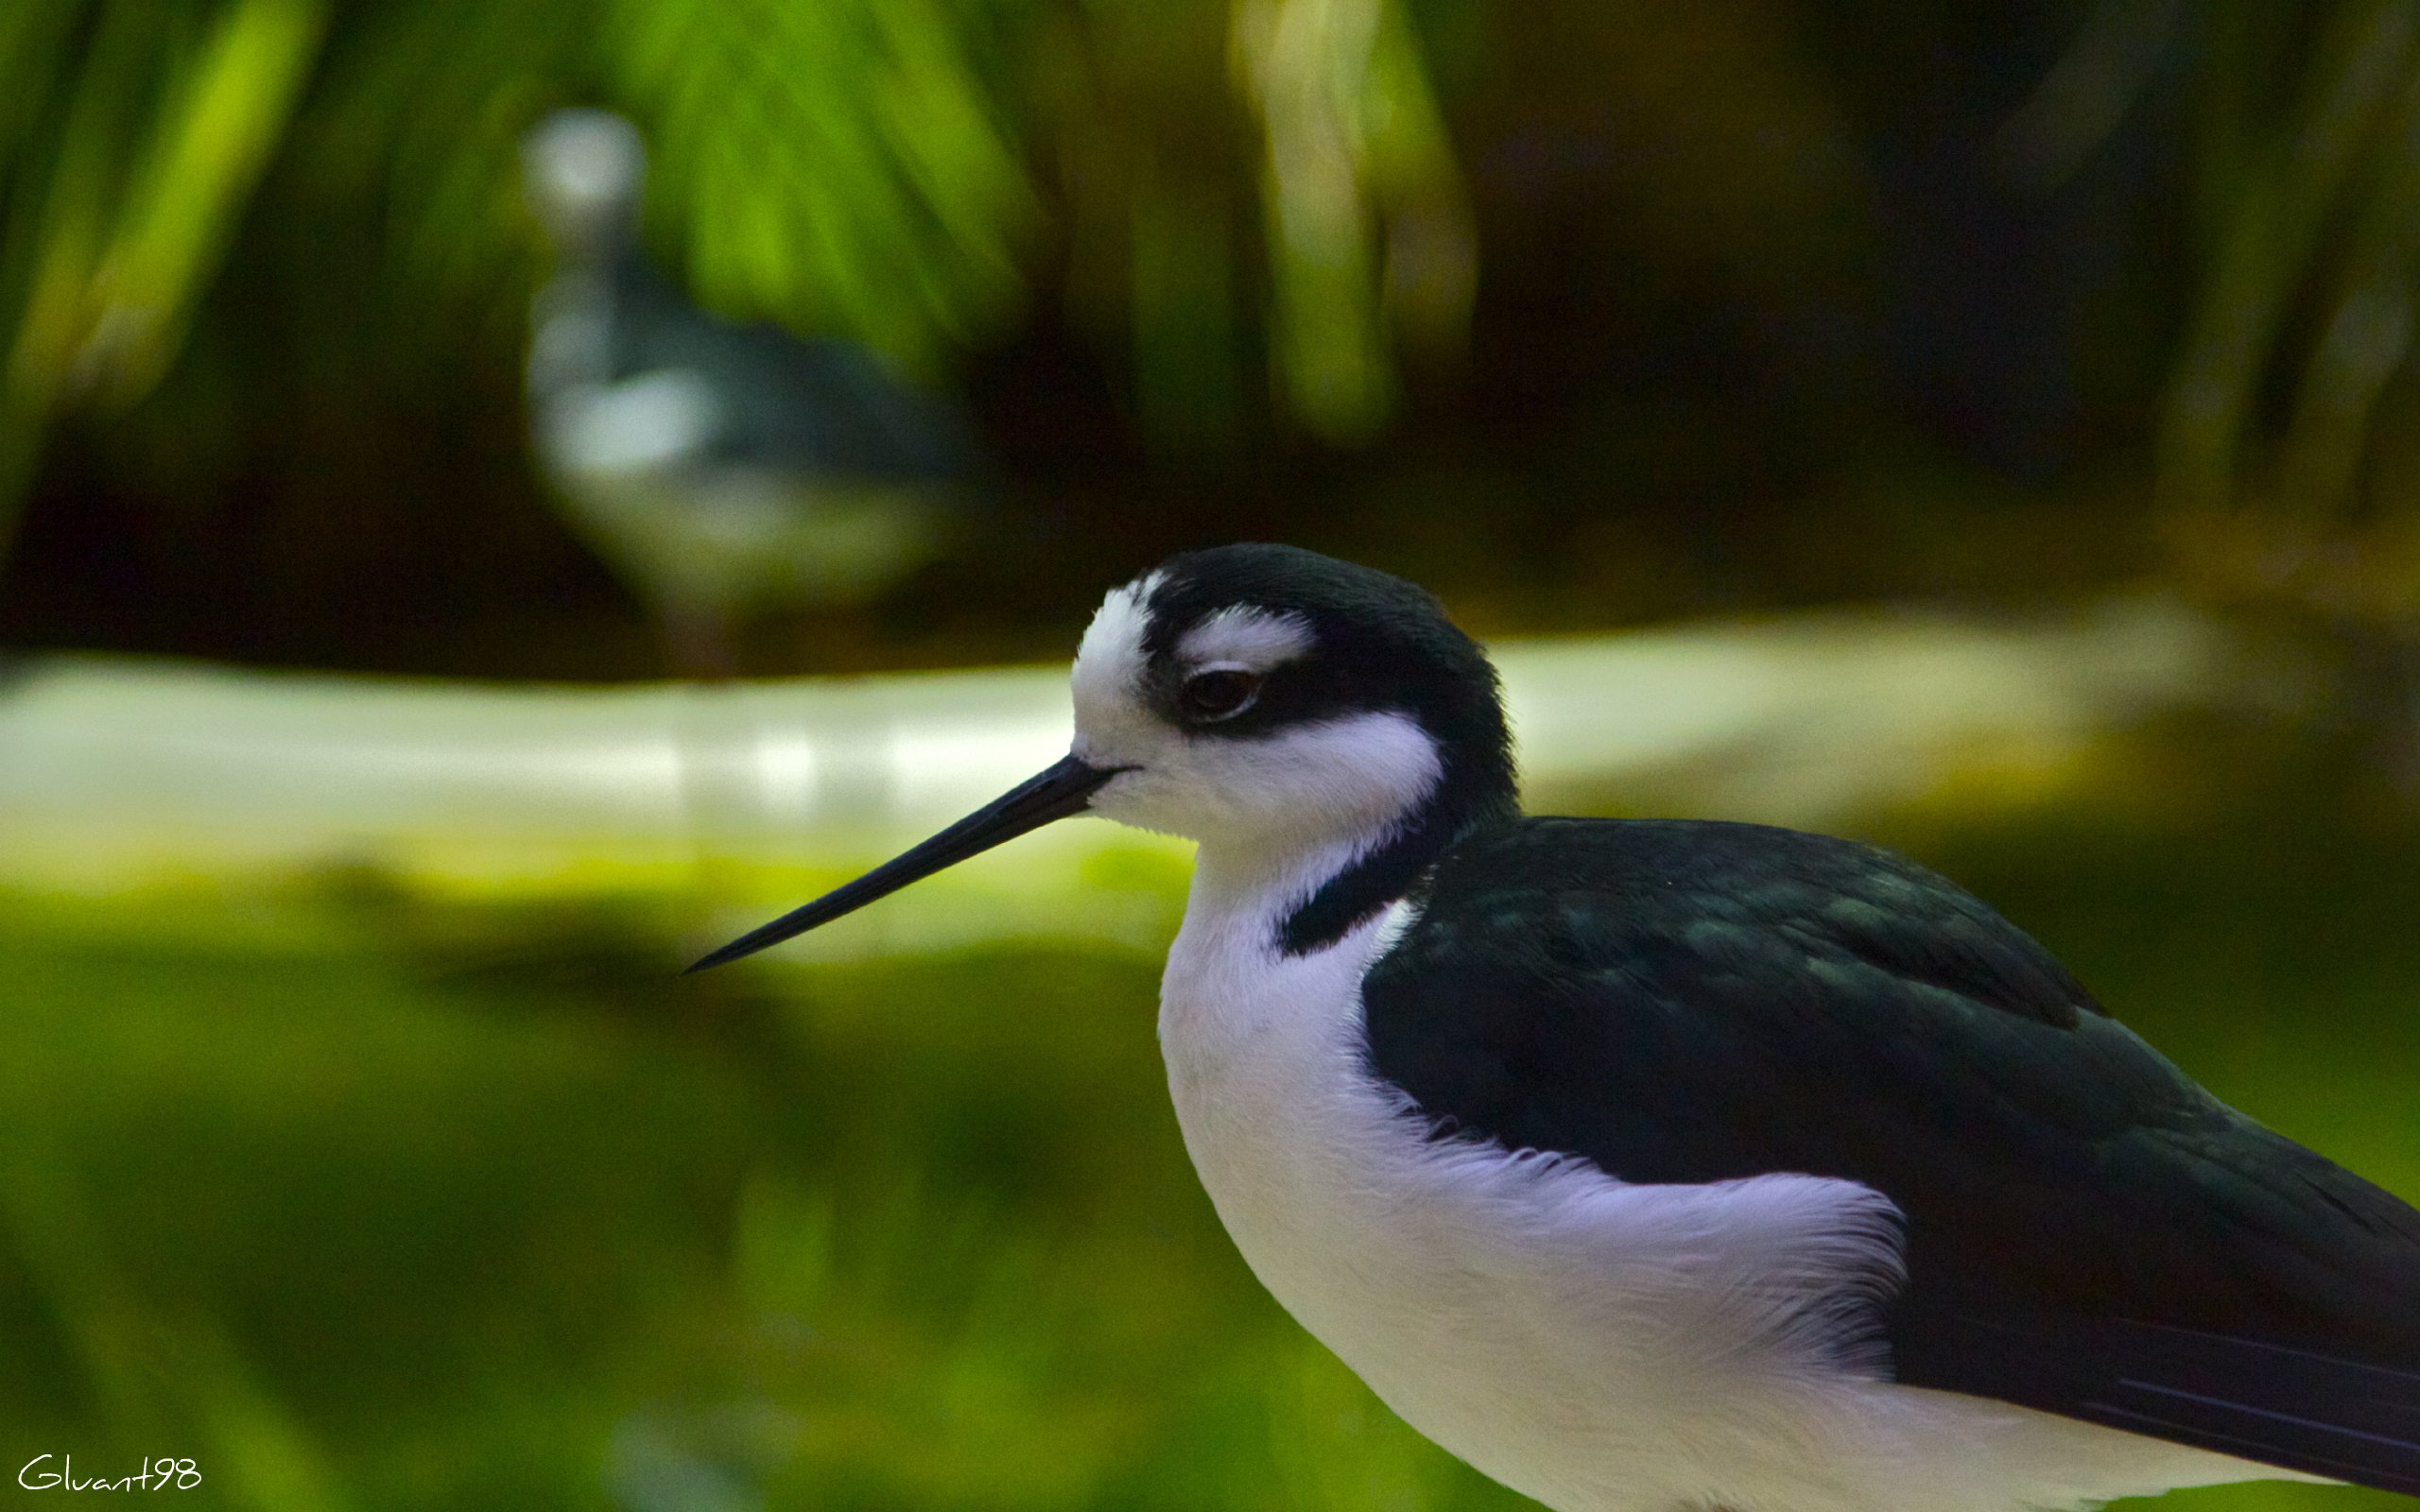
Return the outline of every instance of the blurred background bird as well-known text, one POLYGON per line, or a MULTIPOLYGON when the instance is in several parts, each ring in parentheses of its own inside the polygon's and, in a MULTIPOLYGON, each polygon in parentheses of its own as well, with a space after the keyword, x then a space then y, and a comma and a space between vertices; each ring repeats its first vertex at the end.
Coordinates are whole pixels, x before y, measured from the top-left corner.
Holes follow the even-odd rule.
POLYGON ((673 672, 689 677, 729 677, 739 669, 738 629, 749 616, 777 609, 854 606, 877 596, 942 551, 972 496, 978 452, 968 422, 943 397, 907 383, 864 345, 833 336, 802 337, 766 323, 735 323, 699 307, 646 259, 637 235, 646 168, 646 146, 631 122, 606 111, 572 108, 546 116, 522 141, 525 192, 556 260, 533 309, 527 379, 533 451, 567 521, 657 615, 673 672))

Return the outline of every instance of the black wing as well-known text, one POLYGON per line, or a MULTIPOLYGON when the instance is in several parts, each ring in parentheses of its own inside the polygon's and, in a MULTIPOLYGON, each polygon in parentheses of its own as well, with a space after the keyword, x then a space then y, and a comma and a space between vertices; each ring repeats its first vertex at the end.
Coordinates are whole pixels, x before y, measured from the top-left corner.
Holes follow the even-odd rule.
POLYGON ((660 369, 695 370, 714 387, 723 421, 711 445, 714 461, 806 469, 837 479, 874 483, 942 484, 970 480, 978 470, 979 451, 964 414, 945 399, 896 377, 864 346, 833 337, 803 337, 769 324, 731 322, 691 304, 680 289, 633 253, 615 267, 612 363, 617 378, 660 369))
POLYGON ((1750 825, 1533 819, 1463 842, 1436 869, 1420 920, 1372 971, 1364 989, 1372 1064, 1448 1132, 1582 1156, 1626 1181, 1707 1182, 1781 1171, 1846 1177, 1884 1192, 1904 1213, 1909 1283, 1888 1318, 1898 1380, 1987 1397, 2326 1476, 2420 1495, 2420 1211, 2221 1105, 2104 1012, 2044 949, 1962 889, 1892 854, 1846 842, 1750 825))

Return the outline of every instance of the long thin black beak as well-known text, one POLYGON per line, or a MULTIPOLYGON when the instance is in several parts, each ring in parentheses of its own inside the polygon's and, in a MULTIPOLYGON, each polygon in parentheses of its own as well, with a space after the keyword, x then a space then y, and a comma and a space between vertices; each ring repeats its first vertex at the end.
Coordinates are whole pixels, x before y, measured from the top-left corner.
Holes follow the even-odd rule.
POLYGON ((874 870, 715 950, 689 966, 684 974, 716 967, 755 953, 839 918, 925 877, 1050 822, 1083 812, 1097 790, 1128 767, 1096 767, 1071 755, 874 870))

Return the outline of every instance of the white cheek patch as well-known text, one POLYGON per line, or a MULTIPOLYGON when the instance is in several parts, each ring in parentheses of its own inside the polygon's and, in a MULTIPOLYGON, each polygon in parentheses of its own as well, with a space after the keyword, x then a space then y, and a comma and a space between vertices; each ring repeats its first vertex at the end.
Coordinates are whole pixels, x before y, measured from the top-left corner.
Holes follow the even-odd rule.
POLYGON ((1409 715, 1395 712, 1369 712, 1285 730, 1270 737, 1246 741, 1197 742, 1192 751, 1204 798, 1214 797, 1231 810, 1229 823, 1238 828, 1273 829, 1307 836, 1377 835, 1422 803, 1435 788, 1443 769, 1435 741, 1409 715))
POLYGON ((1235 665, 1261 673, 1306 654, 1314 643, 1310 625, 1300 616, 1246 606, 1236 606, 1207 616, 1185 632, 1177 648, 1179 659, 1189 666, 1235 665))

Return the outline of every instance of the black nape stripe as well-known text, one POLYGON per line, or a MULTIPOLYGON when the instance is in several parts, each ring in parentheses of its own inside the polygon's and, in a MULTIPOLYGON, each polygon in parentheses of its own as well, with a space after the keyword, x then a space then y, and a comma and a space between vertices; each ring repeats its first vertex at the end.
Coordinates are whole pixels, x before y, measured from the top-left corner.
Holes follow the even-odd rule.
POLYGON ((1288 955, 1306 955, 1329 947, 1412 890, 1439 849, 1409 832, 1360 858, 1315 891, 1281 921, 1278 937, 1281 951, 1288 955))
POLYGON ((1392 903, 1418 891, 1436 862, 1458 841, 1485 827, 1515 821, 1520 815, 1508 763, 1486 759, 1474 762, 1460 758, 1450 746, 1436 790, 1399 831, 1316 889, 1280 923, 1278 943, 1285 954, 1304 955, 1330 947, 1392 903))

